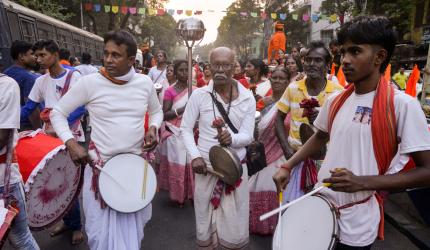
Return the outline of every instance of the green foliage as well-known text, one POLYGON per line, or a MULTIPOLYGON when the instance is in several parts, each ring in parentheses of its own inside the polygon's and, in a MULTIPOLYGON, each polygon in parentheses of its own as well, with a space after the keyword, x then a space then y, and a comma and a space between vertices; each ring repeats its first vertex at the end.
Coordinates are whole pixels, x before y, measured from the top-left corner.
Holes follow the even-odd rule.
POLYGON ((69 1, 47 0, 15 0, 13 1, 33 10, 63 21, 67 21, 69 20, 75 15, 76 11, 69 9, 64 6, 63 2, 69 2, 69 1))
POLYGON ((256 0, 238 0, 230 5, 227 10, 227 15, 222 19, 219 27, 218 28, 218 35, 214 45, 219 46, 226 46, 235 49, 238 54, 245 58, 247 58, 251 53, 251 41, 259 35, 255 33, 262 31, 262 19, 248 16, 246 17, 240 15, 240 12, 248 12, 246 13, 255 12, 260 13, 261 9, 259 2, 256 0))

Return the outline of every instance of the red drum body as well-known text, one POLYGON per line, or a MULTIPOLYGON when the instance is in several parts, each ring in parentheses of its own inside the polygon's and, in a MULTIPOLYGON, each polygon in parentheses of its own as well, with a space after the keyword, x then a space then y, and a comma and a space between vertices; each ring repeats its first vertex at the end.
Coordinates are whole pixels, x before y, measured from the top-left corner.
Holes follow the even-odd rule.
POLYGON ((82 168, 75 166, 68 153, 65 146, 61 140, 49 136, 36 131, 31 133, 25 132, 21 133, 15 151, 20 170, 25 186, 27 213, 30 228, 34 230, 41 230, 49 227, 61 219, 68 210, 74 200, 79 195, 82 179, 82 168))

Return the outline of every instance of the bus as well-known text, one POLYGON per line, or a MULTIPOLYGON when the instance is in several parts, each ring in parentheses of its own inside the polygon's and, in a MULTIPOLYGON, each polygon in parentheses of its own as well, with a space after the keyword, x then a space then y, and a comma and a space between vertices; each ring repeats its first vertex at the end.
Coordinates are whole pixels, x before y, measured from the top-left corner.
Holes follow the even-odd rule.
POLYGON ((13 41, 18 40, 24 40, 33 43, 41 39, 51 39, 57 42, 60 48, 66 48, 71 51, 71 56, 75 56, 80 57, 84 51, 92 55, 94 65, 102 65, 103 51, 104 45, 103 38, 99 36, 71 25, 35 11, 8 0, 0 0, 0 72, 14 63, 10 55, 10 48, 13 41))

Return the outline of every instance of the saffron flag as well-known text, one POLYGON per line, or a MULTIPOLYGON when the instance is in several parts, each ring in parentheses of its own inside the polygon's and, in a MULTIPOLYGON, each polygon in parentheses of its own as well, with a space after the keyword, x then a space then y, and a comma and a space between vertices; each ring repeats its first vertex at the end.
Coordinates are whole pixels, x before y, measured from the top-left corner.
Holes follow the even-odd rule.
POLYGON ((389 84, 391 81, 391 64, 388 64, 384 74, 384 77, 389 84))
POLYGON ((407 82, 406 87, 405 93, 408 94, 413 97, 416 97, 416 85, 419 79, 420 73, 419 69, 418 69, 417 65, 415 65, 411 73, 407 82))
POLYGON ((346 79, 342 69, 342 67, 340 67, 338 71, 337 77, 340 85, 344 87, 347 85, 346 79))
POLYGON ((330 74, 332 76, 334 76, 335 72, 335 65, 336 64, 332 63, 330 74))

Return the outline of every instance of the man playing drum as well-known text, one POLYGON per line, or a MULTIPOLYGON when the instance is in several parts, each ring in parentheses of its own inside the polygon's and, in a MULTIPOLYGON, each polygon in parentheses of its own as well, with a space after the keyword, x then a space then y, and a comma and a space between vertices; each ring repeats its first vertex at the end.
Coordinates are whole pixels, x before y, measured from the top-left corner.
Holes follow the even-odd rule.
POLYGON ((195 204, 197 243, 199 249, 214 249, 219 245, 228 249, 243 249, 249 242, 249 202, 248 177, 245 164, 243 164, 243 174, 235 186, 226 186, 224 182, 212 175, 207 175, 208 168, 212 168, 209 157, 209 151, 212 147, 219 144, 231 147, 237 154, 240 160, 244 159, 246 155, 245 147, 252 142, 255 123, 255 100, 252 93, 232 78, 234 70, 234 54, 230 48, 220 47, 213 50, 210 55, 210 62, 213 78, 207 86, 195 90, 188 101, 181 123, 181 133, 183 141, 192 160, 191 165, 196 174, 195 179, 194 206, 195 204), (211 101, 211 93, 225 110, 232 123, 239 133, 233 133, 230 127, 218 134, 217 129, 212 126, 215 119, 222 117, 216 105, 211 101), (199 130, 198 147, 195 143, 193 129, 198 120, 199 130))
MULTIPOLYGON (((326 79, 326 73, 331 61, 331 57, 329 52, 322 41, 314 41, 310 43, 305 59, 304 68, 306 74, 306 78, 295 82, 290 83, 280 100, 277 103, 278 110, 275 125, 276 133, 286 159, 290 158, 294 152, 298 150, 302 145, 301 139, 299 133, 299 129, 302 123, 309 124, 313 123, 319 111, 319 107, 313 108, 311 112, 308 112, 308 116, 304 115, 305 109, 300 107, 300 103, 314 99, 318 102, 319 106, 323 105, 329 96, 341 91, 343 88, 339 85, 331 81, 326 79), (291 122, 288 137, 286 133, 284 121, 289 112, 291 115, 291 122)), ((305 191, 313 186, 316 182, 316 178, 311 178, 316 175, 317 171, 314 160, 309 159, 305 159, 297 163, 298 166, 292 171, 292 176, 291 181, 287 188, 284 198, 287 201, 291 201, 303 195, 305 191)))
MULTIPOLYGON (((14 132, 15 144, 18 137, 16 130, 19 129, 20 123, 19 115, 20 109, 20 91, 17 82, 13 79, 3 74, 0 74, 0 159, 0 200, 1 200, 5 190, 5 173, 7 154, 7 145, 12 132, 13 134, 14 132)), ((16 202, 15 207, 19 209, 19 213, 14 220, 9 235, 9 239, 13 247, 17 249, 27 249, 31 250, 39 248, 30 231, 28 226, 27 215, 25 207, 25 199, 22 178, 16 163, 11 163, 9 194, 16 202)))
POLYGON ((316 152, 330 140, 327 153, 318 175, 318 186, 322 183, 332 183, 330 187, 320 191, 339 209, 340 243, 335 249, 370 249, 376 238, 383 238, 383 221, 382 199, 375 190, 396 190, 430 185, 430 138, 425 117, 417 100, 394 89, 384 79, 383 74, 389 62, 396 43, 395 31, 386 17, 359 17, 343 25, 337 35, 341 48, 343 70, 347 81, 353 84, 338 95, 330 97, 321 110, 314 124, 318 130, 309 140, 273 177, 279 190, 283 189, 289 181, 291 170, 300 162, 316 152), (408 160, 408 156, 412 158, 417 167, 407 172, 399 172, 408 160))
MULTIPOLYGON (((137 45, 134 37, 126 31, 112 31, 105 35, 104 61, 105 67, 97 74, 93 74, 82 77, 77 83, 60 101, 55 107, 51 115, 51 120, 57 134, 65 143, 70 152, 73 161, 77 164, 86 164, 92 161, 101 168, 104 162, 118 154, 123 153, 141 154, 143 149, 152 150, 157 144, 156 134, 163 118, 161 106, 157 98, 156 91, 151 81, 146 75, 136 74, 132 65, 134 65, 137 45), (68 114, 81 105, 85 105, 88 109, 92 128, 89 152, 77 143, 68 127, 66 118, 68 114), (147 111, 150 116, 148 134, 144 130, 144 116, 147 111)), ((107 207, 100 196, 97 184, 97 179, 100 172, 87 167, 84 174, 83 197, 83 206, 86 219, 86 232, 88 236, 88 243, 91 250, 118 250, 125 249, 136 250, 140 248, 144 233, 144 227, 151 217, 152 211, 151 205, 133 213, 121 213, 107 207)))
MULTIPOLYGON (((60 50, 56 42, 52 40, 40 40, 33 45, 33 47, 37 60, 42 69, 48 69, 48 72, 36 79, 35 83, 31 90, 25 105, 21 110, 21 119, 27 119, 33 113, 40 103, 44 102, 45 108, 40 114, 40 118, 44 122, 43 129, 46 134, 56 136, 49 119, 49 114, 53 107, 68 90, 73 87, 77 80, 81 77, 80 73, 71 67, 65 68, 60 64, 60 58, 59 54, 60 50)), ((72 236, 72 244, 77 244, 83 241, 84 237, 81 228, 82 226, 80 212, 80 206, 78 200, 76 200, 67 214, 63 218, 64 223, 55 228, 50 236, 55 236, 69 229, 73 231, 72 236)), ((85 136, 79 119, 84 115, 84 108, 83 106, 76 109, 68 118, 69 125, 76 139, 81 142, 85 142, 85 136)))

